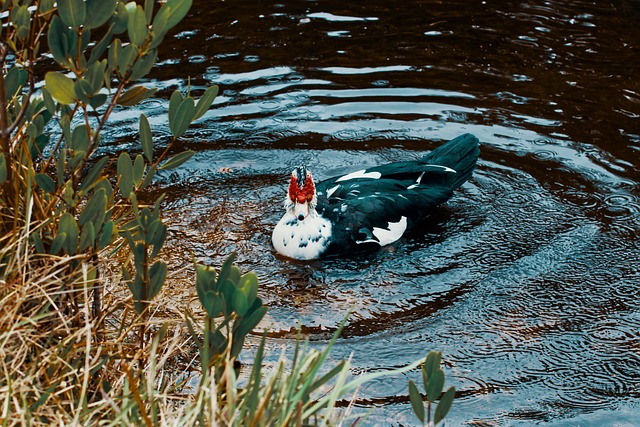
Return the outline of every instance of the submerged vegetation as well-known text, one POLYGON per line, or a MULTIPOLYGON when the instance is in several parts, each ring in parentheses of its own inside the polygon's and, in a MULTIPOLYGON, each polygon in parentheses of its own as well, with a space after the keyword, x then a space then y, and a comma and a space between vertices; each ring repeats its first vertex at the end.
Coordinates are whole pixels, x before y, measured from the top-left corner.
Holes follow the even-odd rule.
MULTIPOLYGON (((327 356, 340 331, 323 351, 312 350, 299 340, 290 364, 283 358, 270 373, 262 369, 266 334, 256 348, 251 369, 239 385, 237 359, 248 335, 255 330, 267 309, 258 295, 258 278, 252 273, 242 274, 231 255, 219 269, 196 264, 194 282, 204 315, 185 309, 182 317, 168 321, 155 315, 153 300, 161 291, 169 272, 161 253, 168 231, 162 219, 162 196, 148 204, 140 202, 157 172, 178 167, 191 157, 192 151, 175 153, 174 143, 209 109, 218 91, 215 85, 200 93, 197 102, 192 93, 174 92, 169 99, 168 117, 171 140, 156 142, 146 116, 139 116, 139 153, 101 154, 101 136, 113 111, 133 106, 153 95, 156 90, 134 83, 150 73, 165 35, 187 14, 192 0, 168 0, 158 6, 151 0, 138 4, 114 0, 2 1, 0 53, 0 307, 0 412, 4 425, 292 425, 358 423, 347 407, 336 413, 336 403, 372 378, 416 369, 420 362, 397 370, 351 378, 348 360, 327 368, 327 356), (189 349, 199 349, 200 381, 195 387, 188 381, 189 349), (129 289, 127 298, 117 289, 129 289)), ((425 384, 429 405, 441 395, 445 375, 428 356, 425 384)), ((424 424, 422 398, 414 384, 409 388, 413 409, 424 424)), ((443 418, 453 399, 452 389, 445 393, 435 413, 435 423, 443 418)))

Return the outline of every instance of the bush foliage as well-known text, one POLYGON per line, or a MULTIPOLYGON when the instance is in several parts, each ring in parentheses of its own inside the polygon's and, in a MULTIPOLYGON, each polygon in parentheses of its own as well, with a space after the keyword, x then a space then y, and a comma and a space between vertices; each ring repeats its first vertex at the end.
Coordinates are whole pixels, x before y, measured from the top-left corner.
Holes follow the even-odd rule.
MULTIPOLYGON (((217 85, 206 89, 197 100, 189 93, 173 92, 167 105, 170 140, 159 148, 145 114, 140 115, 138 151, 100 156, 101 136, 114 110, 131 107, 154 95, 156 90, 137 83, 153 69, 162 40, 188 13, 192 0, 125 2, 118 0, 3 0, 0 18, 0 227, 0 403, 3 425, 280 425, 330 424, 337 399, 381 372, 349 381, 348 360, 330 369, 324 367, 330 344, 322 353, 298 346, 290 368, 283 359, 270 375, 262 371, 265 338, 258 346, 246 385, 239 387, 235 362, 249 333, 255 329, 267 310, 258 294, 258 278, 252 273, 242 274, 231 256, 217 273, 211 266, 195 265, 195 287, 204 312, 203 317, 185 310, 184 318, 159 321, 150 310, 169 273, 161 254, 168 232, 162 218, 162 196, 149 204, 139 202, 158 171, 179 167, 194 154, 190 151, 174 153, 173 144, 209 109, 217 94, 217 85), (187 358, 186 342, 199 349, 201 366, 200 385, 186 388, 179 359, 187 358), (112 282, 129 290, 129 299, 120 299, 105 286, 112 282), (123 262, 117 272, 105 268, 104 260, 116 253, 123 262)), ((416 392, 411 391, 411 401, 415 406, 416 392)), ((417 363, 395 372, 414 369, 417 363)), ((429 393, 428 402, 438 393, 429 393)))

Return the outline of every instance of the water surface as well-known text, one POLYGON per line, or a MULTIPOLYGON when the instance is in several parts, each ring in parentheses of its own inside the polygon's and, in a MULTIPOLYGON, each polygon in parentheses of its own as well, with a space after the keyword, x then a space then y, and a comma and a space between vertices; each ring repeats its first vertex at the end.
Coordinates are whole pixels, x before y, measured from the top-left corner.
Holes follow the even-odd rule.
MULTIPOLYGON (((149 118, 160 146, 168 141, 167 100, 173 89, 186 90, 187 76, 196 95, 213 82, 220 85, 220 94, 211 110, 189 131, 176 149, 195 149, 196 156, 179 170, 161 176, 157 191, 165 191, 170 230, 167 255, 174 266, 190 265, 192 257, 218 266, 231 251, 238 251, 242 269, 254 269, 261 279, 261 295, 270 308, 264 325, 273 332, 271 359, 292 346, 295 327, 300 325, 315 345, 323 345, 350 308, 354 312, 332 355, 334 359, 353 356, 354 373, 404 366, 434 348, 442 351, 448 383, 457 387, 457 398, 446 425, 529 425, 548 421, 553 425, 633 425, 640 416, 640 268, 638 234, 640 227, 639 39, 640 5, 632 1, 596 2, 574 1, 429 1, 373 2, 306 1, 274 2, 197 2, 173 38, 167 39, 149 83, 160 88, 159 97, 139 106, 149 118), (310 262, 291 261, 275 254, 270 243, 270 231, 280 217, 291 168, 304 162, 319 180, 376 164, 418 157, 443 142, 468 131, 481 140, 481 156, 474 177, 417 229, 398 242, 372 254, 310 262)), ((420 380, 418 371, 368 384, 360 392, 359 406, 376 405, 366 425, 416 425, 407 397, 407 379, 420 380)), ((136 150, 137 113, 116 112, 110 150, 136 150)), ((175 272, 167 288, 176 307, 194 295, 189 267, 175 272)))

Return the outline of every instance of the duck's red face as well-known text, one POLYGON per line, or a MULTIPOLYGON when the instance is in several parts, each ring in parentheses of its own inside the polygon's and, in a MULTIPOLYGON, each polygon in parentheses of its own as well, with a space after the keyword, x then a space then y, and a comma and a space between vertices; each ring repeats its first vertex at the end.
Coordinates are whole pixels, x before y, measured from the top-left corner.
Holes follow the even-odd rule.
POLYGON ((310 211, 310 207, 315 195, 315 187, 311 173, 304 167, 297 167, 292 173, 289 186, 288 195, 294 206, 294 213, 298 220, 304 220, 310 211))

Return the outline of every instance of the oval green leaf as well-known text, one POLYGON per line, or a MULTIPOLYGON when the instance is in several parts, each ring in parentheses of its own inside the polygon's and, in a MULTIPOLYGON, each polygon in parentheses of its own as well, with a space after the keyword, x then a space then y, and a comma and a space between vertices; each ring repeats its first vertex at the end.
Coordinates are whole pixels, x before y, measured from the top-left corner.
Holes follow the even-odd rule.
POLYGON ((169 124, 172 135, 177 138, 183 135, 193 120, 195 113, 195 103, 192 97, 188 97, 182 101, 175 114, 169 124))
POLYGON ((6 160, 4 155, 5 154, 0 152, 0 184, 5 182, 7 178, 7 165, 6 160))
POLYGON ((17 66, 14 66, 6 73, 5 80, 6 100, 8 101, 12 99, 22 88, 27 81, 28 73, 26 69, 21 68, 17 66))
POLYGON ((410 400, 412 408, 414 413, 423 424, 425 420, 425 409, 423 401, 419 391, 415 383, 410 379, 408 386, 410 400))
POLYGON ((132 106, 137 104, 141 101, 148 98, 157 92, 157 88, 149 89, 143 86, 134 86, 129 89, 117 100, 117 104, 125 106, 132 106))
POLYGON ((140 154, 138 154, 135 159, 133 166, 133 181, 136 186, 140 184, 143 178, 145 170, 145 164, 143 156, 140 154))
POLYGON ((83 124, 75 127, 72 132, 71 140, 69 145, 72 150, 76 151, 82 151, 87 152, 89 148, 90 140, 88 132, 87 126, 83 124))
POLYGON ((98 160, 90 170, 84 177, 80 187, 81 190, 86 190, 90 188, 95 184, 96 184, 102 173, 106 165, 109 160, 109 156, 104 156, 98 160))
MULTIPOLYGON (((56 189, 54 180, 48 175, 42 173, 38 173, 35 177, 37 185, 41 188, 46 192, 50 194, 54 194, 56 189)), ((1 158, 4 159, 4 157, 1 158)))
POLYGON ((133 81, 139 80, 142 77, 146 76, 151 70, 155 64, 157 57, 157 49, 152 49, 146 54, 137 60, 134 65, 130 76, 130 80, 133 81))
POLYGON ((178 90, 174 90, 170 97, 169 104, 169 109, 168 113, 169 117, 169 123, 171 123, 175 120, 176 113, 181 104, 183 100, 182 94, 178 90))
POLYGON ((219 91, 219 87, 216 85, 209 87, 198 101, 196 107, 195 115, 194 116, 194 120, 196 120, 203 116, 208 110, 212 104, 219 91))
POLYGON ((160 170, 169 170, 178 167, 184 163, 192 157, 196 152, 192 150, 187 150, 176 155, 169 159, 158 168, 160 170))
POLYGON ((140 119, 140 138, 143 152, 148 161, 150 162, 152 161, 153 147, 153 143, 151 130, 150 125, 147 118, 144 114, 141 114, 140 119))
POLYGON ((450 387, 443 395, 435 410, 434 417, 434 425, 436 425, 443 420, 451 407, 455 396, 455 387, 450 387))
POLYGON ((166 32, 180 22, 186 15, 192 4, 192 0, 168 0, 162 7, 154 19, 154 29, 160 32, 166 32), (162 22, 162 28, 161 28, 155 24, 162 22))
POLYGON ((144 10, 139 5, 129 12, 128 17, 128 34, 131 42, 138 46, 142 46, 144 43, 147 36, 148 30, 144 10))
POLYGON ((128 14, 126 6, 123 2, 118 2, 115 11, 110 18, 110 22, 113 26, 113 34, 119 34, 126 30, 128 26, 128 14))
POLYGON ((55 99, 60 103, 68 105, 75 102, 75 97, 74 82, 73 80, 58 72, 47 72, 45 76, 45 86, 54 99, 55 99))
POLYGON ((243 292, 237 291, 233 294, 232 301, 233 309, 240 317, 244 317, 247 312, 249 307, 246 296, 243 292))
POLYGON ((113 221, 109 220, 103 225, 101 235, 98 242, 98 249, 102 249, 106 248, 111 241, 113 234, 114 229, 114 225, 113 221))
POLYGON ((97 229, 101 228, 104 217, 106 213, 107 197, 105 188, 99 188, 92 196, 87 203, 84 209, 78 219, 79 226, 83 226, 92 221, 97 229))
POLYGON ((76 253, 78 242, 79 233, 78 226, 73 216, 69 213, 65 212, 60 218, 58 225, 58 234, 64 234, 65 237, 62 243, 62 248, 67 254, 72 255, 76 253))
POLYGON ((427 399, 432 403, 436 401, 440 396, 442 392, 444 386, 445 380, 445 376, 444 372, 439 368, 435 373, 433 373, 429 380, 429 384, 427 390, 427 399))
POLYGON ((85 23, 85 27, 92 29, 96 28, 104 24, 113 14, 116 8, 117 0, 86 0, 86 4, 87 8, 90 12, 87 17, 85 23))
POLYGON ((167 272, 167 264, 163 261, 160 260, 155 262, 151 267, 149 271, 150 276, 151 280, 151 293, 149 296, 150 299, 156 296, 162 287, 166 278, 167 272))
POLYGON ((440 368, 441 358, 441 352, 431 350, 427 355, 423 367, 423 372, 426 379, 425 384, 425 390, 427 387, 426 382, 430 381, 431 376, 440 368))
POLYGON ((66 26, 75 28, 76 29, 84 25, 86 21, 86 5, 84 0, 57 0, 58 12, 62 21, 66 26))
POLYGON ((80 236, 79 250, 84 251, 88 248, 93 246, 95 241, 95 230, 94 226, 92 222, 88 222, 82 229, 80 236))
POLYGON ((130 195, 133 189, 133 167, 130 156, 127 153, 123 152, 118 157, 117 165, 118 181, 120 191, 123 196, 128 199, 130 198, 130 195))

